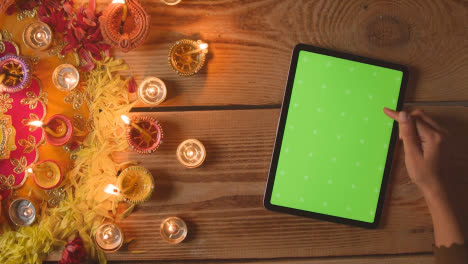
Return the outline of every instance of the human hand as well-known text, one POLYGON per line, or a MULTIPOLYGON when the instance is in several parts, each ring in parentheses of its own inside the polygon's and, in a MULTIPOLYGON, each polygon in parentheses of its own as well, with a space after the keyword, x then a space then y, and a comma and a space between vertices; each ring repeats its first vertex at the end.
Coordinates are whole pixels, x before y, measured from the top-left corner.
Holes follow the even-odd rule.
POLYGON ((440 189, 440 178, 443 168, 443 142, 446 135, 447 131, 439 126, 436 122, 426 115, 423 111, 418 109, 408 113, 403 111, 397 112, 387 108, 383 108, 385 114, 399 123, 399 136, 403 142, 405 154, 405 163, 410 178, 424 193, 436 189, 440 189))

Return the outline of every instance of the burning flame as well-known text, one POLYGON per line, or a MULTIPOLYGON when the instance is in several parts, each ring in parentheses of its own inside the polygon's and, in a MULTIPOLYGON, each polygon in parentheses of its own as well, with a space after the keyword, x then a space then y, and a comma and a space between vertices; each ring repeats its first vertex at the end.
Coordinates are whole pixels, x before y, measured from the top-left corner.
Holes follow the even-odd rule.
POLYGON ((40 121, 36 120, 38 121, 32 121, 27 124, 29 125, 39 127, 40 127, 44 124, 42 123, 44 122, 40 121))
POLYGON ((33 173, 33 169, 32 168, 28 168, 27 171, 28 173, 32 174, 33 173))
POLYGON ((112 3, 118 3, 125 4, 125 0, 113 0, 112 3))
POLYGON ((201 43, 199 46, 200 49, 202 50, 206 50, 208 48, 208 44, 206 43, 201 43))
POLYGON ((131 121, 130 123, 130 118, 129 117, 125 115, 121 115, 121 118, 125 124, 130 125, 131 121))
POLYGON ((105 192, 109 194, 116 195, 120 194, 120 192, 119 188, 114 185, 110 184, 104 189, 104 193, 105 192))

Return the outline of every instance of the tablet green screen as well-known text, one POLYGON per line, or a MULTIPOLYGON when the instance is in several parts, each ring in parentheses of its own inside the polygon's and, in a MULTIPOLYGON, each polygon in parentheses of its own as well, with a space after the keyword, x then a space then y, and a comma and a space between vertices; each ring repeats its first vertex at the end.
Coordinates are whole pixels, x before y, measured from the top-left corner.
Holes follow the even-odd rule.
POLYGON ((393 125, 393 121, 382 112, 384 106, 392 109, 396 108, 403 75, 400 71, 305 51, 300 51, 293 86, 270 203, 275 205, 366 222, 374 222, 393 125))

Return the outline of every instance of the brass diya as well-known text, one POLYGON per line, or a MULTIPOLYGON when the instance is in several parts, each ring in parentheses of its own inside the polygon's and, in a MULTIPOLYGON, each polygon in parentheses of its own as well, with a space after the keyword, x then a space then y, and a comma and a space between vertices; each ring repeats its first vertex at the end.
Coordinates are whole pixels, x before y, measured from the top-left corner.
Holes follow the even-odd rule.
POLYGON ((0 92, 7 92, 12 93, 17 92, 22 90, 30 85, 32 80, 31 75, 30 67, 28 62, 23 58, 19 56, 8 54, 1 58, 0 59, 0 92))
POLYGON ((151 173, 147 169, 140 166, 131 166, 122 171, 119 176, 117 184, 123 199, 130 202, 135 204, 139 204, 144 202, 148 200, 151 196, 153 192, 154 186, 154 179, 151 173))
POLYGON ((151 16, 146 12, 138 1, 139 0, 114 0, 104 11, 102 16, 99 18, 101 26, 100 26, 103 37, 106 42, 113 47, 120 48, 123 52, 127 52, 143 44, 149 34, 151 16))
POLYGON ((177 41, 170 50, 168 59, 171 66, 179 75, 184 76, 190 76, 198 72, 203 66, 205 62, 205 58, 208 51, 208 44, 204 43, 200 40, 196 41, 187 39, 177 41))
POLYGON ((8 159, 10 156, 11 151, 17 150, 16 149, 15 141, 16 131, 14 127, 13 128, 11 116, 7 115, 5 115, 0 112, 0 160, 4 159, 8 159))

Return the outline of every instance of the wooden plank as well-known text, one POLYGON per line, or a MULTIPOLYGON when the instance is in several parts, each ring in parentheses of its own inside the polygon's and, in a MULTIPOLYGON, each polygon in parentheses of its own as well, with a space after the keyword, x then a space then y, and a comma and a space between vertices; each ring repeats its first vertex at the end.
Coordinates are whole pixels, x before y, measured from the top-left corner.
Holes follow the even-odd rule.
MULTIPOLYGON (((285 263, 292 264, 373 264, 377 263, 382 264, 430 264, 435 263, 433 255, 418 255, 414 256, 374 256, 370 257, 366 256, 360 257, 351 257, 329 258, 317 258, 295 259, 262 260, 214 260, 192 261, 165 261, 159 263, 170 264, 213 264, 217 263, 222 264, 239 264, 243 263, 270 264, 281 264, 285 263)), ((119 262, 121 261, 110 261, 110 264, 134 264, 155 263, 153 262, 131 261, 119 262)))
MULTIPOLYGON (((145 45, 127 54, 116 51, 115 55, 125 59, 131 67, 129 74, 134 74, 139 82, 145 76, 156 76, 162 78, 167 84, 169 91, 167 101, 162 105, 223 105, 238 104, 242 105, 275 104, 281 103, 292 50, 295 44, 301 42, 409 65, 411 74, 407 101, 459 101, 468 100, 468 62, 468 46, 466 40, 468 36, 468 3, 464 1, 417 0, 383 1, 350 0, 345 2, 324 0, 313 1, 305 0, 236 0, 232 1, 222 0, 195 1, 182 1, 178 6, 167 6, 157 1, 141 1, 152 17, 152 29, 148 40, 145 45), (183 38, 202 39, 210 43, 209 58, 205 69, 198 75, 191 77, 178 77, 167 63, 168 52, 173 42, 183 38)), ((110 1, 99 0, 101 9, 110 1)))
MULTIPOLYGON (((151 170, 156 180, 156 189, 150 201, 138 206, 132 215, 121 223, 126 236, 136 238, 130 245, 117 253, 108 255, 111 260, 232 259, 246 259, 372 255, 377 254, 396 254, 432 251, 433 236, 431 220, 422 195, 407 177, 400 146, 396 155, 381 227, 376 230, 369 230, 270 212, 261 206, 279 110, 247 110, 242 111, 215 111, 148 113, 161 121, 165 131, 165 142, 157 152, 151 155, 140 155, 133 153, 119 153, 114 157, 118 160, 137 160, 151 170), (197 138, 204 142, 207 149, 208 156, 204 165, 196 169, 186 169, 179 165, 175 157, 176 146, 183 140, 192 137, 197 138), (180 245, 168 245, 159 236, 159 226, 163 218, 174 215, 184 218, 189 226, 189 237, 180 245), (141 254, 133 254, 129 251, 146 251, 141 254)), ((458 107, 424 107, 451 130, 456 146, 451 148, 452 159, 450 176, 454 176, 451 181, 456 188, 451 192, 459 203, 458 211, 463 222, 468 224, 468 215, 462 203, 468 199, 466 175, 468 160, 466 135, 468 131, 468 108, 458 107), (458 177, 455 172, 461 173, 458 177)))

